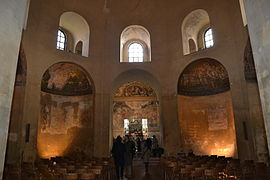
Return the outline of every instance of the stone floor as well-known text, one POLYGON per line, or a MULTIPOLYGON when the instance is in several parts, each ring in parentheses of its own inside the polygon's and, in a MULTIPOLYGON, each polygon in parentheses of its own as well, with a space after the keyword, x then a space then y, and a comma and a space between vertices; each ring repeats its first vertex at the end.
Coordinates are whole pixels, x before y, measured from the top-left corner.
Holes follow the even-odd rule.
POLYGON ((149 172, 147 173, 145 173, 143 161, 139 159, 135 159, 133 163, 133 177, 131 178, 124 178, 124 180, 163 180, 162 171, 160 165, 159 159, 151 159, 150 161, 149 168, 149 172))

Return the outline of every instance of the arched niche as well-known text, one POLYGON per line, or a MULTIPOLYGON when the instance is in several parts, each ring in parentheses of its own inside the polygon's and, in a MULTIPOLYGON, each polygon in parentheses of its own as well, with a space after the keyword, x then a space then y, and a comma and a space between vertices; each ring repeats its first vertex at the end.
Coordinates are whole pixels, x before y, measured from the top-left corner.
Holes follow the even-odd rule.
POLYGON ((132 25, 127 27, 122 31, 120 39, 120 62, 129 62, 128 59, 128 50, 129 46, 133 43, 139 43, 143 48, 143 62, 150 62, 151 60, 151 43, 150 34, 147 29, 142 26, 138 25, 132 25))
POLYGON ((208 29, 210 28, 210 19, 208 14, 205 10, 201 9, 197 9, 188 14, 183 20, 181 29, 182 31, 182 35, 183 51, 184 55, 191 54, 189 53, 195 52, 201 49, 204 49, 204 32, 208 29), (190 47, 189 41, 191 39, 193 40, 195 44, 195 49, 194 47, 190 47))
MULTIPOLYGON (((137 104, 139 108, 137 110, 140 116, 145 114, 149 118, 149 122, 153 121, 158 123, 153 123, 152 129, 156 129, 157 135, 159 139, 159 143, 162 147, 163 143, 163 136, 160 105, 161 104, 160 93, 161 91, 159 83, 155 77, 150 73, 146 71, 138 69, 131 69, 133 70, 126 71, 119 74, 114 80, 112 85, 111 98, 111 122, 110 124, 111 128, 110 143, 112 143, 112 140, 115 136, 124 134, 124 127, 122 126, 124 121, 122 121, 124 116, 121 115, 124 109, 126 109, 131 112, 130 117, 133 117, 134 111, 132 107, 135 106, 129 106, 130 100, 134 100, 135 104, 137 104), (152 117, 156 117, 156 119, 151 118, 152 115, 145 112, 153 112, 152 117), (123 104, 128 103, 127 108, 121 108, 124 107, 123 104), (127 89, 131 89, 131 93, 124 93, 130 90, 127 89), (122 105, 118 106, 120 102, 122 105), (158 113, 156 115, 156 108, 158 113), (152 101, 153 103, 148 104, 152 101), (128 94, 124 96, 123 94, 128 94)), ((151 133, 147 135, 150 136, 155 133, 151 133)))
POLYGON ((93 148, 93 141, 94 95, 94 85, 88 73, 80 66, 72 63, 61 62, 53 65, 47 69, 43 76, 41 81, 40 116, 38 130, 38 140, 37 138, 38 153, 39 157, 46 158, 57 156, 66 156, 73 152, 82 152, 88 155, 91 155, 93 148))
POLYGON ((89 46, 90 30, 89 26, 86 20, 80 15, 74 12, 65 12, 60 16, 59 27, 65 34, 67 39, 66 42, 66 46, 65 51, 76 53, 76 47, 77 43, 82 42, 82 45, 83 43, 81 55, 87 57, 88 57, 89 53, 89 46))
POLYGON ((159 103, 157 95, 152 87, 145 83, 138 81, 133 81, 124 84, 118 88, 114 94, 113 103, 113 136, 115 139, 118 135, 122 136, 126 135, 141 136, 145 138, 147 137, 151 137, 154 135, 158 138, 160 143, 160 124, 159 107, 159 103), (125 125, 125 121, 128 121, 128 126, 125 125))
POLYGON ((82 55, 83 42, 81 41, 80 41, 76 44, 75 49, 75 53, 81 55, 82 55))
POLYGON ((182 148, 186 151, 192 149, 195 154, 204 155, 208 155, 231 156, 236 157, 237 155, 236 141, 233 112, 232 101, 230 91, 230 86, 228 74, 224 66, 215 60, 206 58, 204 59, 197 60, 188 65, 180 75, 178 85, 178 106, 179 128, 180 126, 182 148))

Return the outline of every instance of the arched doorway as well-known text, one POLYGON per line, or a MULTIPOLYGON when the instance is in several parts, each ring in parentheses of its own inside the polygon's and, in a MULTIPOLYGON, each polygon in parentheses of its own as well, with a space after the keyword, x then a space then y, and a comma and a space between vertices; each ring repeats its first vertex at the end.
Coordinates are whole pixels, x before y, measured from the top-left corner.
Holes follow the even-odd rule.
POLYGON ((126 135, 139 136, 143 138, 151 137, 155 135, 160 142, 160 125, 159 106, 159 102, 155 90, 147 84, 139 81, 133 81, 124 84, 116 90, 114 94, 113 103, 113 137, 122 136, 126 135))
POLYGON ((236 140, 234 122, 231 94, 230 93, 230 86, 228 74, 224 66, 215 60, 206 58, 207 59, 201 59, 193 62, 186 67, 180 76, 178 84, 178 106, 179 123, 181 134, 182 148, 187 151, 191 149, 197 154, 204 155, 237 156, 236 140))
POLYGON ((90 155, 93 151, 93 142, 94 94, 94 86, 92 80, 84 69, 77 65, 72 63, 57 63, 48 68, 42 77, 41 88, 40 115, 37 144, 38 146, 38 153, 40 157, 45 158, 68 155, 73 152, 81 152, 90 155))

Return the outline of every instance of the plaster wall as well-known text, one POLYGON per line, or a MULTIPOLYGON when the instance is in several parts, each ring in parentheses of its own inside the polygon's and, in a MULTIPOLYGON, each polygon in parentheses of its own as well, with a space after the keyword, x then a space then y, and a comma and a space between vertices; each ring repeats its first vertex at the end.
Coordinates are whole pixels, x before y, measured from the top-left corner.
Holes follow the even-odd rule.
POLYGON ((270 6, 270 2, 266 0, 257 1, 249 0, 245 0, 244 2, 247 18, 247 20, 253 52, 255 64, 256 69, 260 95, 262 107, 265 126, 267 138, 268 146, 268 150, 270 146, 270 96, 269 92, 270 86, 269 80, 270 76, 269 61, 270 63, 270 53, 269 55, 270 49, 270 16, 269 12, 270 6))
POLYGON ((22 31, 26 9, 27 0, 1 0, 0 13, 0 37, 1 41, 0 46, 1 51, 0 54, 0 60, 1 64, 0 71, 0 85, 1 83, 0 92, 0 115, 1 119, 0 124, 0 179, 2 179, 5 156, 9 125, 11 105, 13 93, 16 71, 18 57, 22 31))
POLYGON ((178 101, 179 105, 178 109, 179 115, 179 124, 181 132, 180 138, 182 142, 183 151, 184 150, 188 153, 191 148, 195 154, 206 155, 217 155, 231 157, 237 157, 236 137, 235 134, 234 121, 232 105, 230 92, 226 92, 215 95, 195 97, 182 96, 178 95, 178 101))
POLYGON ((93 138, 93 95, 75 96, 67 96, 55 95, 47 93, 41 92, 40 115, 38 134, 37 143, 38 153, 39 157, 43 158, 47 158, 59 156, 65 156, 75 152, 82 152, 86 154, 90 154, 94 147, 93 138))
MULTIPOLYGON (((158 84, 161 114, 160 119, 162 127, 164 147, 167 154, 174 154, 178 152, 181 146, 178 122, 177 93, 177 84, 179 76, 185 67, 195 60, 206 57, 216 59, 224 65, 228 72, 231 84, 232 106, 234 114, 238 153, 241 159, 254 159, 254 143, 252 139, 245 141, 242 126, 243 120, 250 124, 247 91, 244 76, 244 69, 242 61, 246 36, 242 22, 239 3, 235 0, 219 1, 209 0, 204 2, 193 0, 180 2, 176 1, 165 2, 161 0, 139 1, 110 1, 107 5, 110 11, 103 12, 103 2, 82 0, 79 2, 71 0, 66 0, 64 4, 59 1, 49 0, 45 2, 41 0, 34 0, 30 5, 30 9, 28 21, 28 28, 24 35, 23 40, 28 61, 28 71, 26 90, 26 100, 24 106, 23 124, 30 123, 32 127, 30 141, 25 147, 25 153, 24 160, 31 161, 35 159, 36 151, 36 144, 39 114, 40 92, 40 81, 45 70, 54 63, 65 61, 76 63, 83 67, 91 76, 95 85, 94 140, 94 156, 107 156, 110 151, 112 112, 112 93, 117 77, 123 73, 135 70, 140 70, 151 74, 158 84), (55 46, 60 14, 66 11, 73 11, 83 16, 91 28, 89 57, 83 57, 72 53, 56 50, 55 46), (207 11, 211 20, 211 26, 214 32, 215 43, 214 47, 184 56, 182 44, 181 25, 186 15, 196 9, 203 9, 207 11), (120 37, 124 28, 133 24, 141 25, 147 29, 151 36, 151 63, 120 63, 120 37)), ((140 71, 133 73, 134 80, 140 77, 140 71)), ((248 128, 249 133, 253 138, 252 128, 248 128)))

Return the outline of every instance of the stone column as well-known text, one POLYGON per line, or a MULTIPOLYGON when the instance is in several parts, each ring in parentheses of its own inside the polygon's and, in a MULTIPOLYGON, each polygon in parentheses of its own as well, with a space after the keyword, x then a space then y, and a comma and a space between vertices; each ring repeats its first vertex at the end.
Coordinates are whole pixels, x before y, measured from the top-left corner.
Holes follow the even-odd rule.
POLYGON ((258 83, 262 106, 265 125, 268 143, 268 150, 270 147, 270 0, 245 0, 244 2, 247 18, 248 25, 249 29, 251 42, 257 74, 258 83))
POLYGON ((25 17, 26 8, 27 0, 1 0, 0 3, 0 58, 1 65, 0 66, 0 179, 4 178, 3 177, 3 173, 8 133, 9 126, 11 105, 13 93, 16 71, 19 49, 21 38, 25 17))

